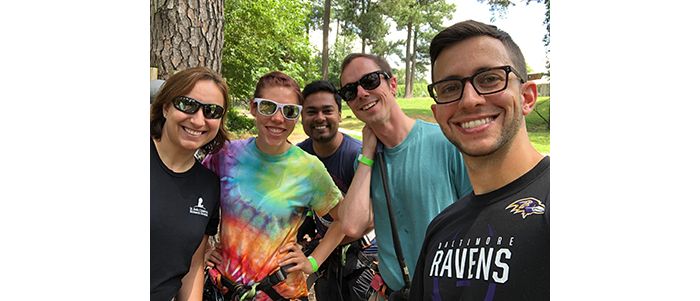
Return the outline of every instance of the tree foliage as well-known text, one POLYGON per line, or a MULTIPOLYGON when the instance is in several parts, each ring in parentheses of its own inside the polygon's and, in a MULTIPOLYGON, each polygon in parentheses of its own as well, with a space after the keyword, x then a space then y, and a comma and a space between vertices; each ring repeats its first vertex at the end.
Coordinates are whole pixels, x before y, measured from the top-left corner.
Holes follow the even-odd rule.
POLYGON ((309 0, 310 10, 307 16, 307 30, 317 30, 322 29, 323 16, 325 8, 325 0, 309 0))
POLYGON ((425 72, 427 64, 429 64, 428 49, 430 41, 437 32, 442 29, 442 23, 445 18, 449 18, 455 10, 455 5, 447 3, 445 0, 436 0, 432 1, 424 0, 383 0, 381 3, 382 10, 396 23, 397 29, 406 31, 407 35, 404 44, 405 53, 401 58, 405 63, 405 88, 404 95, 409 98, 413 96, 413 82, 415 78, 415 74, 425 72))
POLYGON ((238 104, 244 103, 251 98, 258 78, 268 72, 278 70, 286 73, 299 82, 300 85, 319 77, 317 65, 313 63, 312 50, 308 37, 307 28, 311 11, 311 2, 303 0, 226 0, 225 5, 225 26, 224 37, 225 41, 223 54, 222 73, 229 85, 233 100, 238 104))
POLYGON ((353 45, 357 39, 352 35, 340 35, 330 50, 329 57, 329 76, 328 80, 339 88, 340 82, 340 69, 342 61, 348 54, 352 53, 353 45))
POLYGON ((342 23, 343 31, 345 35, 354 34, 360 39, 362 52, 367 53, 366 46, 373 47, 379 43, 384 43, 384 40, 388 33, 389 27, 387 23, 383 12, 377 1, 369 0, 336 0, 337 6, 337 16, 342 23))
MULTIPOLYGON (((532 2, 539 3, 544 3, 545 7, 545 15, 543 20, 543 24, 546 28, 545 34, 542 40, 544 44, 546 53, 546 62, 545 64, 546 72, 549 76, 550 70, 550 65, 549 58, 550 46, 549 48, 550 40, 550 0, 520 0, 527 5, 532 2)), ((492 14, 491 21, 494 22, 497 16, 501 18, 506 14, 510 6, 515 6, 516 2, 509 0, 478 0, 479 2, 489 4, 489 9, 492 14)))

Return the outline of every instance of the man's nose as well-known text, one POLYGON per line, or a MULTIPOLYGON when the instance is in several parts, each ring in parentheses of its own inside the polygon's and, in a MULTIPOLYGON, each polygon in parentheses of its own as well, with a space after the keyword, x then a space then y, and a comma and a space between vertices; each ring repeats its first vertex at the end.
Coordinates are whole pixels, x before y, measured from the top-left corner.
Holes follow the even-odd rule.
POLYGON ((476 91, 471 82, 467 81, 464 86, 463 90, 462 97, 459 101, 460 106, 467 108, 475 107, 484 103, 486 99, 476 91))

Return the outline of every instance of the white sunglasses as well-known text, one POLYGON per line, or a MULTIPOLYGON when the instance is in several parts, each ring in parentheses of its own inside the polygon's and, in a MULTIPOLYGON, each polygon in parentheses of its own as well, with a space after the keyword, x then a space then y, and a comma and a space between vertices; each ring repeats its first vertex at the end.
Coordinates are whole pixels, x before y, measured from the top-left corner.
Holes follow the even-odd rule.
POLYGON ((271 116, 275 114, 277 110, 281 110, 283 117, 289 120, 297 120, 299 116, 302 109, 302 105, 292 104, 280 104, 272 100, 267 99, 263 98, 254 98, 254 102, 257 107, 257 111, 261 114, 265 116, 271 116))

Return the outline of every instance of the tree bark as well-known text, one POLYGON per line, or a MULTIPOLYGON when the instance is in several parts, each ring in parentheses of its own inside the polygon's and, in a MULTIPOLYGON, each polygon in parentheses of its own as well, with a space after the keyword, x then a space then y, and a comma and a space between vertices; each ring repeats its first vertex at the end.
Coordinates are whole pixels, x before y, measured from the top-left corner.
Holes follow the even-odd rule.
POLYGON ((328 41, 329 31, 331 0, 325 0, 324 3, 323 28, 323 34, 322 57, 322 76, 323 80, 328 80, 329 53, 328 41))
POLYGON ((150 61, 151 67, 158 67, 158 78, 165 80, 171 75, 180 70, 198 66, 204 66, 210 68, 217 73, 221 73, 221 62, 223 45, 224 23, 224 5, 223 0, 151 0, 151 46, 150 61))
POLYGON ((412 98, 412 92, 410 78, 411 80, 411 65, 412 59, 411 57, 412 53, 411 48, 412 44, 412 37, 413 29, 412 27, 413 23, 408 21, 407 28, 407 35, 406 46, 405 63, 406 61, 405 68, 405 89, 404 98, 412 98))

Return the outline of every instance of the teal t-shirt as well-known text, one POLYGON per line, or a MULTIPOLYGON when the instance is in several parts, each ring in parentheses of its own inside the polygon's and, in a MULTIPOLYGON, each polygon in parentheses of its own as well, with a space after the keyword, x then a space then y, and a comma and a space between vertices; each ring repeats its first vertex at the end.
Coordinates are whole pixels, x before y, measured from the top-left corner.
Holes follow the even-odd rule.
MULTIPOLYGON (((433 218, 444 209, 472 191, 472 187, 460 151, 446 139, 437 124, 417 120, 405 140, 395 147, 384 149, 393 214, 397 225, 403 253, 412 278, 427 227, 433 218)), ((383 187, 377 157, 372 170, 371 187, 370 191, 374 216, 375 230, 379 252, 379 269, 383 279, 392 290, 397 290, 404 286, 402 274, 396 257, 383 187)))

